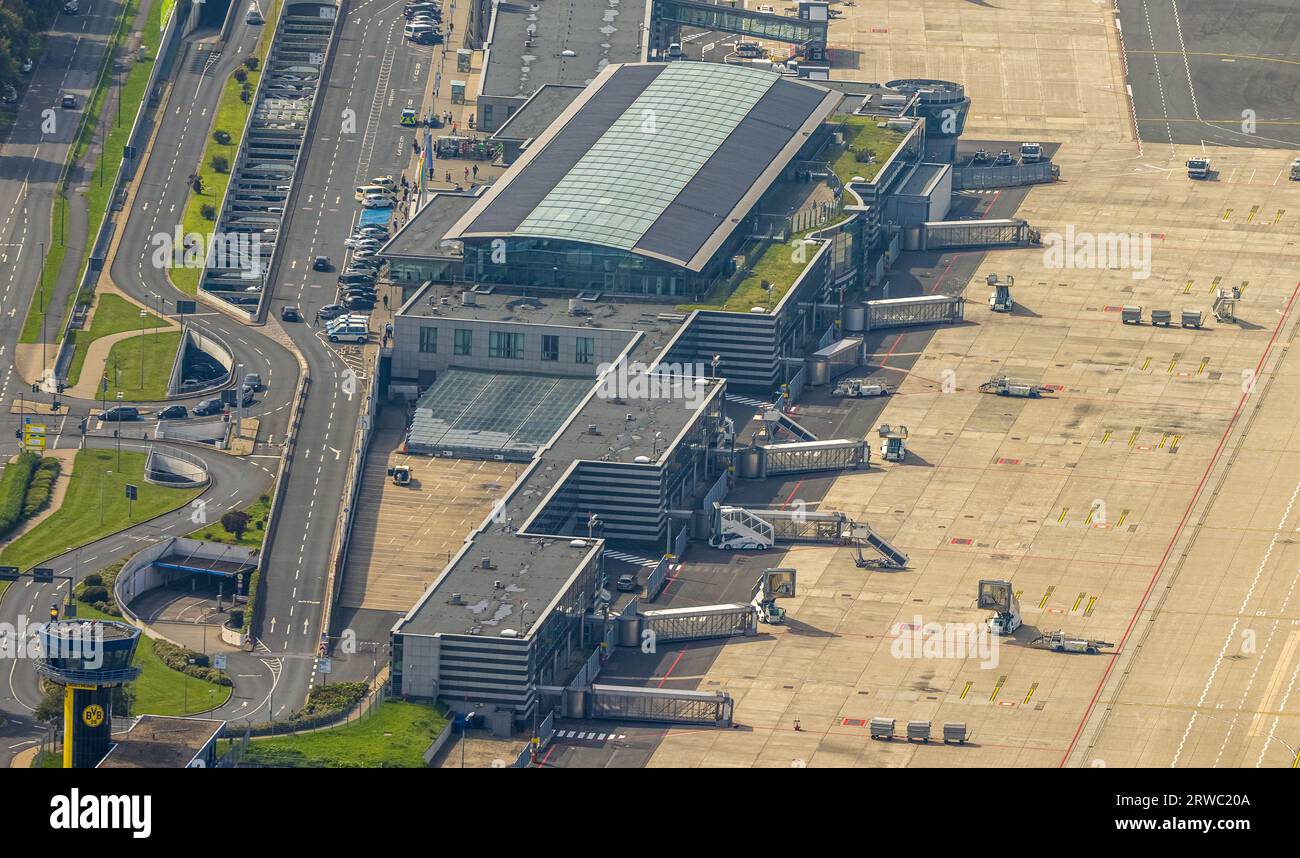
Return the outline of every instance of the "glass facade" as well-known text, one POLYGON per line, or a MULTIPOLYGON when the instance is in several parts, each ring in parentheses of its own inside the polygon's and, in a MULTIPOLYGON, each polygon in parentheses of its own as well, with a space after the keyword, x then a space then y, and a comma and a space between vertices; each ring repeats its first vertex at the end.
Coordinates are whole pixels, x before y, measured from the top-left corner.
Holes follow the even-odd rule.
POLYGON ((468 356, 472 354, 472 329, 455 329, 454 338, 454 354, 460 356, 468 356))
POLYGON ((515 333, 493 331, 489 333, 489 358, 522 359, 524 356, 524 343, 525 335, 521 333, 515 333))
POLYGON ((554 362, 559 360, 559 354, 560 348, 558 335, 543 335, 542 339, 541 360, 545 362, 554 362))
POLYGON ((576 337, 576 345, 575 362, 578 364, 593 364, 595 357, 595 342, 594 338, 582 337, 576 337))

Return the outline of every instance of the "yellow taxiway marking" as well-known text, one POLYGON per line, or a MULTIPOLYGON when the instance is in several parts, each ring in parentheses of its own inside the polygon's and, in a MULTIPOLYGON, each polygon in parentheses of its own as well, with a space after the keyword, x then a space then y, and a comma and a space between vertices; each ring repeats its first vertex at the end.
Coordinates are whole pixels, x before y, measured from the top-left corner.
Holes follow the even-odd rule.
POLYGON ((1087 596, 1086 592, 1080 592, 1077 597, 1075 602, 1071 610, 1071 612, 1077 611, 1083 599, 1087 596))
POLYGON ((1139 434, 1141 427, 1135 427, 1132 432, 1128 441, 1128 447, 1131 449, 1135 444, 1139 434))
POLYGON ((1094 606, 1098 599, 1098 596, 1091 596, 1083 613, 1087 616, 1091 616, 1094 606))
POLYGON ((1069 509, 1068 507, 1063 507, 1061 512, 1058 518, 1058 523, 1063 523, 1068 513, 1069 509))
POLYGON ((1042 609, 1053 594, 1055 589, 1054 585, 1048 587, 1046 592, 1042 599, 1038 604, 1038 608, 1042 609))
POLYGON ((1211 358, 1208 355, 1202 358, 1197 371, 1197 375, 1202 374, 1206 368, 1211 358))
POLYGON ((1126 519, 1130 511, 1129 509, 1124 509, 1115 525, 1116 529, 1122 526, 1126 519))
POLYGON ((1148 369, 1150 365, 1151 361, 1151 357, 1149 355, 1145 360, 1141 368, 1142 372, 1148 369))
POLYGON ((1176 452, 1177 449, 1181 440, 1181 435, 1175 434, 1172 438, 1170 446, 1170 452, 1176 452))
POLYGON ((971 689, 973 684, 971 681, 967 681, 962 691, 959 696, 959 699, 965 699, 971 689))
POLYGON ((1246 219, 1247 223, 1251 223, 1256 214, 1257 214, 1260 207, 1259 205, 1253 205, 1249 211, 1246 219))
POLYGON ((1217 276, 1213 278, 1209 291, 1209 294, 1215 294, 1222 280, 1222 276, 1217 276))
POLYGON ((1285 213, 1286 209, 1279 209, 1276 213, 1274 218, 1273 223, 1276 224, 1280 223, 1282 217, 1285 213))
POLYGON ((1222 218, 1223 221, 1228 221, 1233 213, 1234 209, 1229 208, 1224 211, 1222 218))
POLYGON ((1108 443, 1113 430, 1107 429, 1104 433, 1100 443, 1104 445, 1108 443))
POLYGON ((995 702, 1007 678, 1006 674, 999 677, 989 698, 990 702, 995 702))
POLYGON ((1034 694, 1038 686, 1037 682, 1031 683, 1031 685, 1027 694, 1024 699, 1024 705, 1028 705, 1034 694))
POLYGON ((1193 284, 1193 280, 1188 280, 1185 286, 1184 290, 1184 294, 1190 294, 1192 289, 1193 284))

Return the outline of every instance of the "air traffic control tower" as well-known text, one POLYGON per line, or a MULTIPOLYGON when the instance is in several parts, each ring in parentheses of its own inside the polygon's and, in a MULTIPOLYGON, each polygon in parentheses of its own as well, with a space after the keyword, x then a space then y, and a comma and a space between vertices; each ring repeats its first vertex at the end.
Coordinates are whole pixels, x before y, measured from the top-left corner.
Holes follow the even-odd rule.
POLYGON ((916 112, 925 118, 926 160, 955 164, 957 140, 962 134, 971 103, 961 84, 949 81, 919 78, 894 80, 886 82, 885 87, 907 93, 918 93, 916 112))
POLYGON ((83 620, 67 620, 48 624, 40 634, 43 656, 38 669, 41 675, 64 688, 64 723, 63 768, 94 768, 109 751, 111 743, 111 699, 113 689, 137 678, 140 671, 131 665, 140 634, 140 630, 126 623, 83 620))

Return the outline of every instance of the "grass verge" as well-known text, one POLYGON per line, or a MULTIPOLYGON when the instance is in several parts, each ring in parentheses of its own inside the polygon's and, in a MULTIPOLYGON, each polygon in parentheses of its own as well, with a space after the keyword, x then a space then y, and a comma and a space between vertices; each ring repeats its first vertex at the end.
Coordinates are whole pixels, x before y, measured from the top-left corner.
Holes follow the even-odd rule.
MULTIPOLYGON (((191 188, 182 217, 182 228, 185 235, 194 233, 206 236, 216 229, 216 220, 203 217, 203 207, 212 206, 218 216, 230 178, 229 173, 217 173, 211 166, 214 155, 226 158, 229 169, 233 169, 248 116, 252 108, 263 64, 267 55, 278 18, 281 0, 274 0, 266 15, 266 22, 253 55, 258 58, 258 69, 251 71, 244 69, 247 74, 246 82, 253 94, 246 104, 240 95, 244 85, 232 75, 225 82, 212 125, 208 130, 207 141, 197 169, 203 190, 197 193, 191 188), (224 131, 230 135, 230 144, 220 144, 215 139, 216 131, 224 131)), ((178 267, 169 270, 169 276, 175 288, 189 295, 197 295, 202 268, 178 267)))
POLYGON ((25 500, 28 488, 42 458, 34 453, 26 451, 19 453, 14 462, 7 464, 0 479, 0 539, 13 531, 25 519, 24 512, 25 500))
MULTIPOLYGON (((132 331, 140 331, 142 326, 141 307, 117 295, 106 294, 97 296, 97 304, 89 330, 73 332, 74 353, 68 369, 67 380, 69 386, 75 386, 80 379, 90 344, 101 337, 132 331)), ((166 320, 146 310, 147 315, 143 320, 144 330, 167 324, 166 320)), ((166 371, 170 371, 175 353, 174 347, 171 356, 166 359, 166 371)), ((175 344, 179 347, 179 332, 175 344)), ((138 366, 135 374, 138 380, 138 366)), ((113 381, 110 376, 110 390, 113 381)))
POLYGON ((140 402, 164 400, 167 396, 167 388, 176 353, 180 345, 181 331, 159 331, 117 342, 113 345, 108 354, 105 369, 110 381, 110 393, 122 392, 124 401, 140 402))
POLYGON ((257 740, 250 744, 245 760, 258 765, 301 768, 424 768, 423 754, 447 725, 447 717, 434 706, 388 699, 378 706, 370 716, 360 722, 298 735, 257 740))
POLYGON ((66 494, 58 510, 0 552, 0 564, 17 566, 27 569, 44 560, 118 532, 184 505, 202 492, 197 489, 181 489, 158 486, 145 482, 143 476, 146 453, 123 450, 120 455, 114 450, 84 449, 76 454, 66 494), (130 506, 125 496, 125 487, 128 483, 138 486, 138 499, 130 506))
POLYGON ((219 521, 206 525, 190 534, 188 538, 229 545, 248 547, 262 547, 271 506, 271 496, 265 493, 253 504, 241 510, 249 516, 248 528, 240 539, 225 530, 219 521))

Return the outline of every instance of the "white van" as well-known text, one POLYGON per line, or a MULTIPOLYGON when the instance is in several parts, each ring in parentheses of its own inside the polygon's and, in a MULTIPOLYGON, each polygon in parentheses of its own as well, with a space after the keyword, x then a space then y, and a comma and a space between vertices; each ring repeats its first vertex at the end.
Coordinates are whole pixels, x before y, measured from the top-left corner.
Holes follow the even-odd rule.
POLYGON ((363 344, 369 341, 370 330, 366 325, 353 322, 348 324, 339 326, 327 331, 328 338, 331 343, 348 342, 363 344))
POLYGON ((362 314, 345 314, 327 322, 326 329, 328 333, 351 326, 353 327, 358 326, 368 329, 369 325, 369 316, 362 314))
POLYGON ((366 185, 355 187, 355 199, 360 202, 369 196, 384 195, 392 197, 396 197, 396 191, 392 188, 379 184, 370 184, 366 185))
POLYGON ((411 39, 422 33, 431 32, 435 29, 432 24, 424 23, 410 23, 405 25, 403 34, 406 39, 411 39))

